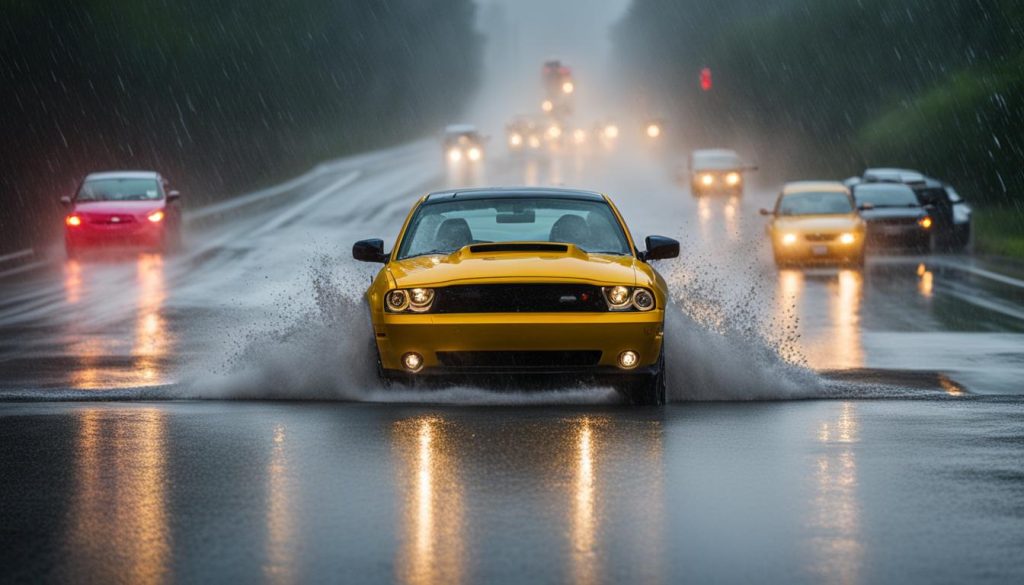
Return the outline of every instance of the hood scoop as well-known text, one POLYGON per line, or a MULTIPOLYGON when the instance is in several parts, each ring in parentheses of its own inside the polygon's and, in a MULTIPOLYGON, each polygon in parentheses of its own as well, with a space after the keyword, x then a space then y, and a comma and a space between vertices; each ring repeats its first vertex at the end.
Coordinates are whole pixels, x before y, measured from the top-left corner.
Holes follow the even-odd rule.
POLYGON ((565 244, 549 243, 522 243, 511 242, 505 243, 476 244, 469 247, 469 251, 474 254, 483 253, 508 252, 512 253, 521 252, 559 253, 564 254, 569 251, 569 246, 565 244))

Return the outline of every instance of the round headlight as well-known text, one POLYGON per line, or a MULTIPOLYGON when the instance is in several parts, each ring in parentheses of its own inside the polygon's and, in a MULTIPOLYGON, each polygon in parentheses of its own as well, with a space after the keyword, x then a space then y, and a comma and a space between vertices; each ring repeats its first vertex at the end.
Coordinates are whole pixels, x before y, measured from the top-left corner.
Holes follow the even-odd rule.
POLYGON ((705 174, 701 176, 701 183, 706 186, 711 186, 714 182, 714 176, 710 174, 705 174))
POLYGON ((448 155, 449 160, 453 162, 457 162, 461 160, 462 156, 462 151, 457 148, 453 148, 449 150, 448 155))
POLYGON ((623 286, 615 286, 606 289, 607 300, 613 308, 622 308, 630 301, 630 288, 623 286))
POLYGON ((854 234, 850 233, 843 233, 839 238, 840 243, 848 245, 854 243, 855 239, 854 234))
POLYGON ((392 290, 386 294, 385 301, 388 309, 392 311, 399 312, 403 311, 409 307, 410 301, 408 293, 403 290, 392 290))
POLYGON ((797 238, 796 234, 792 233, 787 233, 783 235, 782 240, 783 244, 788 245, 796 244, 797 238))
POLYGON ((410 304, 413 310, 425 310, 429 308, 434 298, 434 292, 432 289, 424 288, 414 288, 409 291, 409 296, 410 304))
POLYGON ((481 159, 482 155, 482 151, 477 147, 473 147, 468 150, 468 158, 473 161, 477 161, 481 159))
POLYGON ((634 292, 632 301, 635 308, 641 311, 648 311, 654 308, 655 304, 655 299, 651 291, 641 288, 634 292))
POLYGON ((732 172, 726 175, 726 181, 728 185, 733 186, 740 184, 741 177, 739 173, 735 172, 732 172))

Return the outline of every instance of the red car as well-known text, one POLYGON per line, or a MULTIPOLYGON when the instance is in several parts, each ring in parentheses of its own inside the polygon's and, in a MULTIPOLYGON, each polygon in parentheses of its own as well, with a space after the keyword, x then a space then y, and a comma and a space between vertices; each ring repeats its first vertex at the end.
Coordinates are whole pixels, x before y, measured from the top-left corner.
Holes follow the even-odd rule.
POLYGON ((75 257, 80 250, 99 247, 122 247, 143 248, 162 252, 174 250, 180 243, 181 213, 178 201, 180 194, 170 188, 166 180, 158 173, 150 171, 115 171, 89 174, 83 181, 74 197, 62 197, 61 202, 72 209, 65 218, 65 245, 68 257, 75 257))

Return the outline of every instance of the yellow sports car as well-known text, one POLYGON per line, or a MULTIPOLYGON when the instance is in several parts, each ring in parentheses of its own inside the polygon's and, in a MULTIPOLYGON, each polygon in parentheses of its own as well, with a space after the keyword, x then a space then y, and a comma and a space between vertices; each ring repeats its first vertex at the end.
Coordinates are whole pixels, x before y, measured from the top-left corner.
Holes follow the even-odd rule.
POLYGON ((859 215, 850 192, 841 182, 805 182, 787 183, 778 197, 774 210, 761 209, 761 214, 773 217, 767 229, 772 243, 775 261, 778 266, 808 263, 835 263, 862 266, 864 262, 864 251, 866 224, 859 215))
POLYGON ((611 384, 636 404, 663 404, 665 399, 664 319, 668 293, 665 281, 648 262, 678 256, 679 242, 655 235, 646 239, 646 251, 638 251, 619 212, 606 196, 592 191, 535 189, 477 189, 432 193, 419 200, 410 213, 392 251, 385 253, 382 239, 358 241, 353 248, 354 259, 385 264, 366 293, 382 379, 414 384, 425 378, 504 377, 508 375, 611 384))

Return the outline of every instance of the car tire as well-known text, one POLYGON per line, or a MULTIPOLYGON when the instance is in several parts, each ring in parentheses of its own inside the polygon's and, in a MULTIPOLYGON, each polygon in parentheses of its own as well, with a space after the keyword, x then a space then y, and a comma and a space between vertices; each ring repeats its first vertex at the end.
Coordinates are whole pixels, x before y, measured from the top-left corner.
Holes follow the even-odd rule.
POLYGON ((394 381, 392 377, 384 370, 378 347, 377 346, 375 339, 371 338, 369 343, 370 343, 371 352, 375 357, 377 376, 383 388, 388 389, 393 385, 394 381))
POLYGON ((663 346, 656 365, 656 371, 652 374, 641 375, 630 381, 626 394, 631 404, 639 406, 660 406, 666 403, 667 388, 666 383, 664 346, 663 346))

